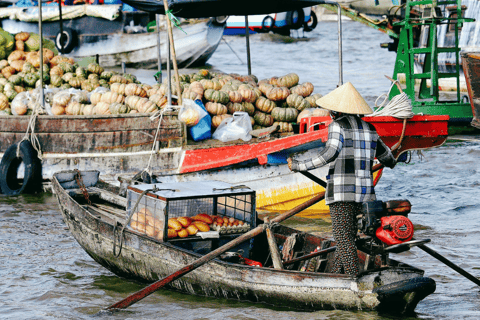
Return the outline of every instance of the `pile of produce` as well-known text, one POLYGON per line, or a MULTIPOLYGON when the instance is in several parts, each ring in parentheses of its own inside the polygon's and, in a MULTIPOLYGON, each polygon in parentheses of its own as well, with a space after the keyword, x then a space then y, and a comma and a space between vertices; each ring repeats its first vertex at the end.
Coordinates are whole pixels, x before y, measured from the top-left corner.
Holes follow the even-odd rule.
MULTIPOLYGON (((224 118, 231 117, 235 111, 243 111, 249 114, 254 129, 265 128, 277 123, 280 127, 280 132, 288 132, 293 131, 292 122, 297 122, 306 112, 302 113, 305 109, 311 114, 313 108, 318 108, 316 100, 320 98, 321 94, 313 94, 314 88, 313 84, 309 82, 299 83, 299 78, 297 74, 291 73, 281 77, 274 77, 258 81, 255 76, 243 76, 236 74, 217 74, 211 73, 207 70, 201 70, 197 73, 180 75, 182 97, 194 100, 201 99, 212 118, 212 127, 217 128, 224 118)), ((315 115, 328 115, 324 109, 315 115)), ((172 92, 176 95, 176 87, 172 84, 172 92)), ((195 123, 190 116, 187 121, 195 123)), ((154 90, 158 86, 153 86, 154 90)), ((162 84, 159 88, 166 85, 162 84)))
MULTIPOLYGON (((0 29, 0 75, 0 114, 29 115, 39 106, 39 92, 33 89, 40 84, 40 68, 43 68, 43 81, 46 86, 46 104, 44 112, 53 115, 103 115, 133 113, 152 113, 166 106, 168 88, 166 83, 151 86, 139 83, 133 75, 106 71, 96 63, 89 64, 87 68, 81 67, 70 58, 59 56, 52 41, 43 39, 43 63, 39 53, 40 38, 38 34, 22 32, 14 36, 0 29)), ((318 108, 316 101, 322 95, 313 93, 315 87, 309 82, 300 83, 298 75, 294 73, 258 81, 255 76, 243 76, 236 74, 216 74, 203 69, 196 73, 180 75, 181 93, 177 92, 174 80, 170 88, 173 95, 181 94, 186 99, 201 99, 207 111, 212 117, 212 126, 214 130, 225 118, 231 117, 234 112, 243 111, 248 113, 254 129, 269 127, 275 124, 280 126, 280 132, 293 132, 292 123, 297 122, 305 115, 327 115, 326 111, 318 108)), ((198 123, 199 114, 190 111, 179 118, 190 125, 198 123)))

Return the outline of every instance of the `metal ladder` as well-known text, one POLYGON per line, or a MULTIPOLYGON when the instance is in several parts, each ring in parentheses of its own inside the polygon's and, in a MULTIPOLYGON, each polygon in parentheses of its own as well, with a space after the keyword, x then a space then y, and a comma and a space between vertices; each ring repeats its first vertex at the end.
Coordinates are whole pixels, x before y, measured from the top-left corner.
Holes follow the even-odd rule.
MULTIPOLYGON (((393 25, 402 27, 401 29, 393 78, 398 80, 399 74, 404 74, 406 79, 406 87, 404 91, 412 101, 413 112, 435 115, 444 114, 450 115, 451 120, 470 121, 472 116, 470 104, 466 101, 462 101, 460 89, 460 64, 459 31, 464 22, 473 22, 475 19, 462 18, 462 9, 461 0, 442 1, 438 0, 425 0, 417 1, 407 0, 405 6, 405 19, 393 25), (440 78, 456 78, 456 86, 457 92, 456 97, 447 101, 441 101, 439 94, 439 82, 440 78), (437 29, 443 24, 448 24, 447 28, 454 28, 454 45, 450 47, 438 47, 437 29), (445 72, 439 72, 439 54, 453 52, 455 59, 455 67, 453 71, 445 72), (423 70, 419 73, 415 73, 415 57, 423 59, 423 70), (447 6, 455 11, 448 17, 442 16, 447 6), (417 97, 415 91, 416 79, 421 79, 417 97), (430 88, 426 87, 428 78, 431 82, 430 88), (423 38, 415 37, 423 34, 423 38)), ((401 92, 395 87, 391 90, 390 99, 401 92)))

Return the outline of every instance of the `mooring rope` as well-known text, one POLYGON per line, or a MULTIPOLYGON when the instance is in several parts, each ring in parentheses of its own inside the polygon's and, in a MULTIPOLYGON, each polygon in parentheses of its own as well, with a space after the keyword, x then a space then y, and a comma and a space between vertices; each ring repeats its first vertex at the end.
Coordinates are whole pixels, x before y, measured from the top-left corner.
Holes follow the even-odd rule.
POLYGON ((375 109, 374 113, 366 116, 391 116, 402 119, 406 119, 411 118, 415 115, 412 110, 411 102, 406 93, 402 92, 398 95, 394 96, 387 104, 388 97, 393 87, 398 80, 395 80, 392 84, 388 93, 385 93, 381 95, 376 99, 375 104, 376 109, 375 109), (378 100, 385 95, 384 101, 379 105, 377 105, 378 100))
POLYGON ((164 113, 177 110, 181 107, 178 106, 169 105, 164 108, 157 111, 151 115, 149 120, 154 121, 157 119, 159 119, 154 139, 152 145, 152 147, 149 159, 147 165, 144 170, 140 172, 140 174, 144 172, 150 174, 150 172, 151 162, 155 153, 155 145, 160 132, 160 127, 163 120, 164 113))
POLYGON ((37 151, 37 155, 40 160, 42 160, 43 156, 40 143, 36 135, 35 131, 36 119, 40 108, 38 102, 36 102, 35 107, 31 116, 28 123, 26 132, 22 140, 18 143, 16 155, 19 159, 20 155, 20 149, 21 143, 25 140, 30 141, 31 144, 33 148, 37 151))

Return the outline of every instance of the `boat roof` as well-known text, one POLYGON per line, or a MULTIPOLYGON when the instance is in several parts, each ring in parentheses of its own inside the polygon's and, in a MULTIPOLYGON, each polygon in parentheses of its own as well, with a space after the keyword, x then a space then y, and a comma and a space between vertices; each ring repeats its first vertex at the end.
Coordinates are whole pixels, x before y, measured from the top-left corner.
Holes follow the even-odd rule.
MULTIPOLYGON (((311 0, 244 0, 240 2, 234 2, 231 0, 167 0, 169 10, 177 17, 190 18, 197 18, 221 16, 232 15, 246 15, 265 14, 282 12, 326 3, 332 3, 331 1, 311 0)), ((165 14, 163 1, 151 0, 121 0, 137 9, 158 14, 165 14)))
POLYGON ((179 199, 205 197, 210 197, 234 195, 249 193, 254 193, 253 190, 246 186, 239 186, 224 182, 211 180, 213 181, 201 181, 183 182, 167 183, 145 184, 141 184, 127 187, 129 189, 138 192, 142 192, 149 189, 157 188, 159 191, 149 191, 148 194, 153 195, 159 198, 172 200, 179 199))

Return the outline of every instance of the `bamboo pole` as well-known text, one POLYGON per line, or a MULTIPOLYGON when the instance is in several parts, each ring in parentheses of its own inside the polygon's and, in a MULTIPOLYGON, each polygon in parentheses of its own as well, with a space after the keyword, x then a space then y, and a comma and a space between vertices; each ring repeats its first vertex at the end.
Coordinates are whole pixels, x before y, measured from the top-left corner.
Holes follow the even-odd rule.
POLYGON ((160 25, 160 18, 159 14, 155 14, 156 18, 157 34, 157 48, 158 68, 158 72, 160 72, 159 76, 159 80, 158 83, 161 83, 163 78, 161 73, 162 69, 161 54, 161 48, 160 25))
POLYGON ((173 33, 170 18, 169 20, 167 12, 168 10, 168 1, 162 1, 164 2, 164 6, 165 12, 167 16, 167 26, 168 30, 170 47, 171 53, 173 60, 174 72, 178 98, 178 105, 182 105, 182 100, 180 88, 180 83, 178 69, 174 44, 173 37, 173 33))
POLYGON ((40 59, 40 85, 41 83, 40 94, 41 104, 43 108, 45 108, 44 89, 44 84, 43 71, 44 73, 43 66, 43 40, 42 19, 42 0, 38 1, 39 15, 39 27, 40 45, 39 49, 40 59))

